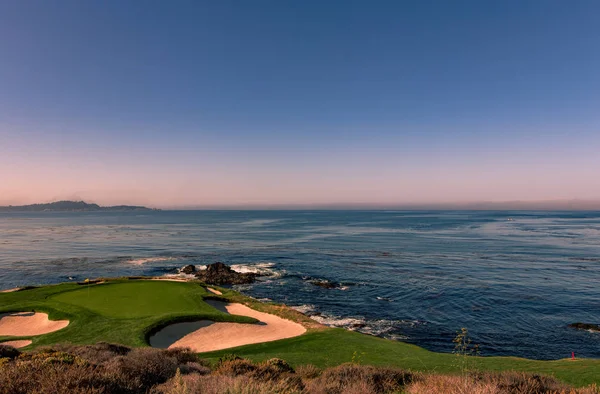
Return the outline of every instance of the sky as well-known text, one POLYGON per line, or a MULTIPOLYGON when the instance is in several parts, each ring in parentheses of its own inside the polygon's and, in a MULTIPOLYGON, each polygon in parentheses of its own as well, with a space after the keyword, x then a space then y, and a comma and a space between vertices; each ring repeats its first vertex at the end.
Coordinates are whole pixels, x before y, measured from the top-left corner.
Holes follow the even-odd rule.
POLYGON ((595 0, 411 1, 294 0, 218 1, 88 1, 2 0, 0 6, 0 206, 78 198, 102 204, 139 204, 165 208, 239 205, 383 204, 572 199, 600 199, 600 2, 595 0))

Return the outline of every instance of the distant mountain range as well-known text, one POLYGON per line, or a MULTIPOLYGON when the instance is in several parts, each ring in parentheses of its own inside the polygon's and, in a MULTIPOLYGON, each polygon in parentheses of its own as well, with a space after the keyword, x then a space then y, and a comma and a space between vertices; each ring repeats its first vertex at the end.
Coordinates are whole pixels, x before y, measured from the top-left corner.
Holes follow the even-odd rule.
POLYGON ((45 211, 62 212, 70 212, 79 211, 83 212, 94 211, 146 211, 157 210, 155 209, 149 208, 142 206, 134 206, 124 205, 103 207, 96 204, 90 204, 83 201, 58 201, 58 202, 17 206, 0 206, 0 212, 41 212, 45 211))

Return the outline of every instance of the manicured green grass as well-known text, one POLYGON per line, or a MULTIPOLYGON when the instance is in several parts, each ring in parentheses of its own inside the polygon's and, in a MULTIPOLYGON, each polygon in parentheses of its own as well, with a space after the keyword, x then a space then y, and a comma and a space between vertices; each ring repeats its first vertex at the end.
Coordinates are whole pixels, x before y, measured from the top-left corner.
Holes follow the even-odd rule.
MULTIPOLYGON (((221 313, 203 301, 204 297, 215 297, 197 283, 139 280, 111 280, 106 283, 89 285, 65 284, 37 288, 11 293, 0 294, 0 312, 37 310, 49 313, 51 319, 67 319, 72 322, 63 330, 33 338, 34 343, 30 347, 66 342, 80 344, 88 344, 104 341, 134 346, 147 346, 146 335, 153 328, 177 321, 204 319, 218 321, 252 322, 253 319, 221 313)), ((464 370, 456 355, 431 352, 417 346, 400 342, 387 340, 340 329, 315 328, 314 322, 308 332, 299 337, 202 354, 201 357, 215 361, 223 355, 232 353, 257 361, 276 357, 284 359, 293 365, 313 364, 322 368, 348 362, 357 362, 362 364, 394 366, 415 371, 443 373, 459 373, 464 370)), ((487 371, 516 370, 550 375, 577 386, 600 382, 600 360, 593 359, 545 361, 530 360, 511 357, 476 357, 468 359, 468 369, 487 371)), ((222 289, 224 298, 237 302, 248 302, 253 308, 283 316, 307 324, 307 319, 294 311, 269 304, 261 303, 229 290, 222 289)), ((8 338, 0 336, 0 341, 8 338)))
MULTIPOLYGON (((462 361, 455 354, 431 352, 414 345, 375 337, 341 329, 328 329, 320 331, 313 331, 299 337, 273 342, 246 346, 202 354, 202 357, 214 361, 226 354, 233 354, 256 361, 260 361, 275 357, 283 359, 295 366, 306 364, 311 364, 321 367, 328 367, 350 362, 354 362, 367 365, 392 366, 415 371, 438 373, 463 373, 462 361)), ((517 370, 553 376, 576 386, 582 386, 594 383, 600 383, 600 360, 593 359, 545 361, 531 360, 513 357, 468 357, 467 362, 467 369, 485 371, 517 370)))
POLYGON ((136 281, 125 284, 116 285, 112 284, 95 286, 62 293, 52 296, 51 300, 83 307, 102 316, 114 318, 135 318, 177 313, 211 313, 215 310, 201 300, 208 294, 201 286, 182 286, 181 283, 160 281, 136 281))
MULTIPOLYGON (((151 330, 171 322, 196 320, 231 321, 253 323, 255 319, 239 316, 233 316, 220 312, 203 301, 203 297, 212 295, 197 283, 189 283, 143 280, 113 280, 106 283, 89 285, 65 284, 35 288, 11 293, 0 294, 0 312, 29 311, 47 312, 52 320, 66 319, 71 323, 64 329, 44 335, 31 337, 33 343, 29 348, 64 342, 79 344, 91 344, 101 341, 113 342, 131 346, 147 346, 146 337, 151 330)), ((1 341, 9 337, 0 337, 1 341)))

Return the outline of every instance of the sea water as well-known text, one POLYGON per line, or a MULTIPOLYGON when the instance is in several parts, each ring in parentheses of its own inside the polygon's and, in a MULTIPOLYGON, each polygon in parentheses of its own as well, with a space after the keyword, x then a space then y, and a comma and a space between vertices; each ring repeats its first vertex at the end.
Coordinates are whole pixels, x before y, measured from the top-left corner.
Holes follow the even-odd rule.
POLYGON ((529 358, 550 359, 569 357, 572 352, 581 357, 600 357, 600 334, 567 328, 568 324, 576 322, 600 323, 600 212, 381 211, 161 211, 157 212, 19 213, 0 213, 0 289, 28 285, 74 281, 103 276, 144 275, 175 275, 179 267, 188 264, 200 266, 220 261, 233 265, 236 270, 268 274, 254 284, 235 288, 259 299, 284 303, 306 313, 322 323, 416 344, 435 351, 453 351, 452 340, 461 326, 468 329, 474 343, 479 344, 482 355, 515 355, 529 358), (330 288, 314 285, 328 281, 330 288))

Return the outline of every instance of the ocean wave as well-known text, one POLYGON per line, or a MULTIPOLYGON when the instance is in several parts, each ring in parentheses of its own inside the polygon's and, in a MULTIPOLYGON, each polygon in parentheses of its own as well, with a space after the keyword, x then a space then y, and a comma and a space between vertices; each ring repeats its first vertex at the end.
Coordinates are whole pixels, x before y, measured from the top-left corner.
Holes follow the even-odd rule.
POLYGON ((303 305, 295 306, 291 306, 291 308, 299 312, 309 316, 310 316, 311 312, 312 314, 316 309, 317 308, 313 305, 307 304, 303 305))
POLYGON ((130 264, 139 266, 151 263, 163 262, 174 261, 178 260, 178 258, 170 256, 166 257, 166 256, 162 257, 153 257, 137 258, 133 258, 125 262, 130 264))
POLYGON ((368 319, 360 316, 350 317, 343 317, 325 313, 319 313, 314 305, 310 304, 303 304, 305 305, 293 306, 291 308, 308 316, 321 324, 331 327, 342 328, 353 331, 394 340, 404 340, 410 338, 401 332, 402 328, 413 327, 426 323, 421 321, 374 319, 368 319))
POLYGON ((235 264, 231 265, 232 269, 240 273, 254 273, 263 276, 268 276, 271 280, 275 278, 280 278, 285 274, 285 270, 279 270, 275 269, 276 263, 266 261, 262 262, 243 264, 235 264))
POLYGON ((239 225, 246 226, 260 226, 269 225, 275 223, 281 222, 283 219, 253 219, 255 220, 251 220, 239 223, 239 225))

